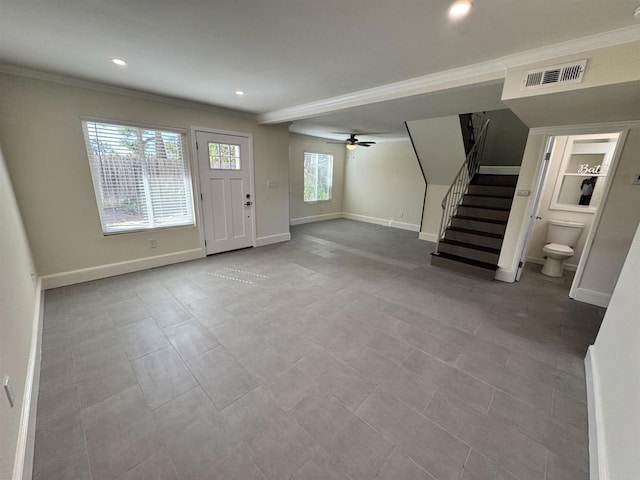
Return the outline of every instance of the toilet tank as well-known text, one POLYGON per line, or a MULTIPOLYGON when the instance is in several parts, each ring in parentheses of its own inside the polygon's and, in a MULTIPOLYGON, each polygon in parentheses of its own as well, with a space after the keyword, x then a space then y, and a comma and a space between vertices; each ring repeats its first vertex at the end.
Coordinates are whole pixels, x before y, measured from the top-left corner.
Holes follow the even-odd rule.
POLYGON ((548 224, 547 243, 554 243, 571 247, 575 246, 583 230, 585 224, 581 223, 561 220, 549 220, 548 224))

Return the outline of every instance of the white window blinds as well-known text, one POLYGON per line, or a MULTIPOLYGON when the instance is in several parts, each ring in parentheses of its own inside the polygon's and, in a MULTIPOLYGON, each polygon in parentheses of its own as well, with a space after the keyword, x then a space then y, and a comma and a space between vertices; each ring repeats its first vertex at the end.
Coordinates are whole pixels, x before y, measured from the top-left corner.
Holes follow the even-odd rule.
POLYGON ((117 233, 148 229, 194 225, 193 199, 190 174, 184 151, 184 133, 125 125, 83 120, 82 123, 100 217, 104 233, 117 233))

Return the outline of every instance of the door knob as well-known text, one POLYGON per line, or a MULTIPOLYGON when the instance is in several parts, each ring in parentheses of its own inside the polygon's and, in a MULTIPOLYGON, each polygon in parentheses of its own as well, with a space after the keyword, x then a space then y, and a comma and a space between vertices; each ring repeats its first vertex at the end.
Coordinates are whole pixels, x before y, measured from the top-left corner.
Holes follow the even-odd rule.
POLYGON ((251 206, 252 204, 252 202, 250 201, 248 201, 243 205, 247 206, 251 206))

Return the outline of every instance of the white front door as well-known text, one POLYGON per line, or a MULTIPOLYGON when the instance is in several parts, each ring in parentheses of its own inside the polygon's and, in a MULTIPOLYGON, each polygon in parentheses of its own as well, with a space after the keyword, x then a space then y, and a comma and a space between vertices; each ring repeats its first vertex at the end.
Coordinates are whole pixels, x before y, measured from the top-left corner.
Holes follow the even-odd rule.
POLYGON ((206 250, 207 255, 253 246, 253 198, 251 185, 252 157, 250 136, 246 136, 196 131, 196 139, 202 210, 206 250))

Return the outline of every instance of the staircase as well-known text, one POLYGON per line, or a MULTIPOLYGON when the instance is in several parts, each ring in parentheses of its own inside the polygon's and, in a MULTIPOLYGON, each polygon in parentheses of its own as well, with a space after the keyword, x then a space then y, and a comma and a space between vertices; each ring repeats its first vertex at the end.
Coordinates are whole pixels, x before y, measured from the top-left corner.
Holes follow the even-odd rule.
POLYGON ((516 175, 492 175, 475 173, 472 178, 461 200, 450 219, 438 244, 437 252, 432 254, 431 264, 488 279, 494 278, 517 180, 516 175))

